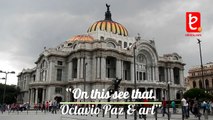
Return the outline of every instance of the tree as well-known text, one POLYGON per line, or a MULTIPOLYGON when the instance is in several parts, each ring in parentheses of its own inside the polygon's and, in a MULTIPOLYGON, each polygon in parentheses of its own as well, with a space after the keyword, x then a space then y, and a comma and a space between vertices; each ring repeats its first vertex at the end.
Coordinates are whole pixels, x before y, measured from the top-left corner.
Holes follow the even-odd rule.
MULTIPOLYGON (((18 94, 20 93, 20 89, 14 85, 6 85, 5 99, 5 103, 8 104, 16 103, 16 99, 18 94)), ((0 105, 2 103, 3 97, 4 88, 4 84, 0 84, 0 105)))
POLYGON ((213 99, 213 96, 207 93, 202 89, 197 88, 193 88, 185 92, 183 96, 186 98, 194 99, 195 97, 199 99, 197 100, 201 100, 200 101, 213 99))

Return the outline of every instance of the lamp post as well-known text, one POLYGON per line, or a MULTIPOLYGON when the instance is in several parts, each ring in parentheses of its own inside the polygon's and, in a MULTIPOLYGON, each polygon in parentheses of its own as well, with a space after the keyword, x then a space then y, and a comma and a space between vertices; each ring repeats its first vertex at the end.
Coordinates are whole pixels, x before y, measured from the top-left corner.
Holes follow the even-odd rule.
POLYGON ((204 86, 202 86, 205 91, 206 91, 206 89, 204 79, 203 67, 202 54, 201 44, 201 40, 199 39, 197 39, 199 46, 200 59, 201 65, 201 78, 203 85, 204 86))
POLYGON ((167 82, 168 86, 167 84, 168 89, 167 87, 168 91, 168 97, 167 95, 168 99, 168 106, 167 104, 168 112, 168 120, 170 120, 170 81, 167 82))
MULTIPOLYGON (((134 62, 134 87, 135 91, 137 87, 136 84, 136 57, 135 53, 136 47, 136 42, 133 48, 134 62)), ((134 112, 134 120, 137 120, 137 107, 135 103, 135 106, 136 110, 134 112)), ((135 101, 136 101, 136 100, 135 99, 135 101)))
MULTIPOLYGON (((86 84, 85 86, 86 82, 86 67, 87 63, 85 61, 84 66, 84 93, 86 89, 86 84)), ((85 101, 85 96, 84 98, 84 103, 85 101)))
POLYGON ((0 73, 5 73, 5 80, 4 89, 2 101, 2 104, 4 104, 5 98, 6 86, 7 78, 7 74, 15 74, 15 72, 14 71, 8 72, 0 70, 0 73))

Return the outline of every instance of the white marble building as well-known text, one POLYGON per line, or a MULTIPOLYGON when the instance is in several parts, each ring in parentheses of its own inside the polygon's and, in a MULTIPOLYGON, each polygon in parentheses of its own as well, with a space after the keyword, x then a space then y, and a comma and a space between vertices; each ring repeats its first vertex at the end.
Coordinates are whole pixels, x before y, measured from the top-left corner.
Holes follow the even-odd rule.
POLYGON ((90 91, 95 88, 102 89, 107 89, 112 85, 112 81, 117 77, 122 79, 120 86, 120 90, 125 91, 131 91, 134 87, 134 62, 133 47, 136 46, 136 71, 137 87, 142 91, 153 89, 158 100, 167 95, 167 87, 169 82, 171 89, 170 91, 171 99, 180 99, 180 91, 184 90, 184 64, 181 57, 177 53, 167 54, 162 56, 158 56, 154 41, 141 39, 140 36, 136 37, 130 37, 126 28, 122 25, 112 20, 109 7, 105 13, 105 19, 96 22, 89 27, 87 33, 82 35, 77 35, 54 48, 45 49, 40 55, 36 61, 36 66, 32 69, 24 69, 18 76, 18 85, 21 89, 22 92, 17 100, 20 102, 30 102, 31 105, 45 101, 52 100, 57 97, 59 101, 75 101, 71 93, 66 92, 66 88, 80 88, 89 92, 90 91))

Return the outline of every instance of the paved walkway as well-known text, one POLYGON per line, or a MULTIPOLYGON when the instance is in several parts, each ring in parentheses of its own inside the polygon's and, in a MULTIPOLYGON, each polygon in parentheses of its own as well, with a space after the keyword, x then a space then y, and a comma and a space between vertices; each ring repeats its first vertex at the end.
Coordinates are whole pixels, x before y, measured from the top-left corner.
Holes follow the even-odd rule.
MULTIPOLYGON (((112 115, 110 119, 109 116, 110 115, 106 115, 105 117, 102 117, 102 113, 99 117, 95 116, 87 115, 89 116, 73 115, 61 115, 60 113, 56 114, 52 114, 48 112, 45 113, 40 111, 29 111, 28 114, 25 110, 24 112, 12 112, 10 113, 6 112, 2 114, 0 112, 0 120, 115 120, 125 120, 125 116, 123 115, 119 116, 119 118, 118 119, 115 117, 117 117, 116 115, 112 115)), ((169 120, 182 120, 181 115, 182 114, 172 114, 171 119, 169 120)), ((168 116, 162 117, 162 114, 158 114, 158 119, 156 120, 165 120, 169 119, 166 117, 168 116)), ((147 120, 155 120, 154 116, 152 115, 147 115, 147 120)), ((127 120, 134 120, 134 116, 127 115, 127 120)), ((188 119, 186 120, 198 120, 198 118, 195 118, 192 114, 191 117, 188 119)), ((213 116, 211 114, 208 119, 209 120, 213 120, 213 116)), ((204 118, 202 115, 201 120, 204 120, 204 118)), ((140 120, 139 118, 138 120, 140 120)))

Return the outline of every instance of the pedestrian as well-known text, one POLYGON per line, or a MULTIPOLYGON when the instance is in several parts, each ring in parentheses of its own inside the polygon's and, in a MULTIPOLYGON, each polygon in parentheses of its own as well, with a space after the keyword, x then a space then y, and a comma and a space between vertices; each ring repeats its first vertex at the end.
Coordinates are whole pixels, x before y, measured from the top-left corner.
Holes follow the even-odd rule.
POLYGON ((57 101, 55 99, 52 103, 52 114, 56 114, 57 112, 56 113, 57 105, 57 101))
POLYGON ((210 105, 211 107, 211 112, 213 116, 213 102, 212 100, 210 105))
POLYGON ((184 118, 187 118, 186 113, 186 104, 187 106, 186 102, 187 103, 185 98, 183 97, 181 101, 182 110, 182 114, 184 118))
POLYGON ((206 101, 203 101, 202 105, 201 103, 201 107, 203 108, 203 114, 205 114, 207 105, 206 101))
POLYGON ((162 111, 163 109, 162 114, 163 118, 165 113, 166 114, 169 116, 170 115, 166 112, 166 108, 167 104, 164 97, 163 98, 162 105, 163 108, 162 111))
POLYGON ((197 98, 194 99, 193 109, 195 117, 200 117, 201 113, 200 115, 199 108, 199 104, 197 98))
POLYGON ((190 103, 186 102, 186 107, 185 105, 186 109, 186 114, 185 112, 186 116, 186 119, 190 118, 189 117, 189 104, 190 103))
POLYGON ((176 111, 176 105, 174 100, 172 100, 171 105, 171 107, 173 108, 173 112, 175 115, 176 111))

